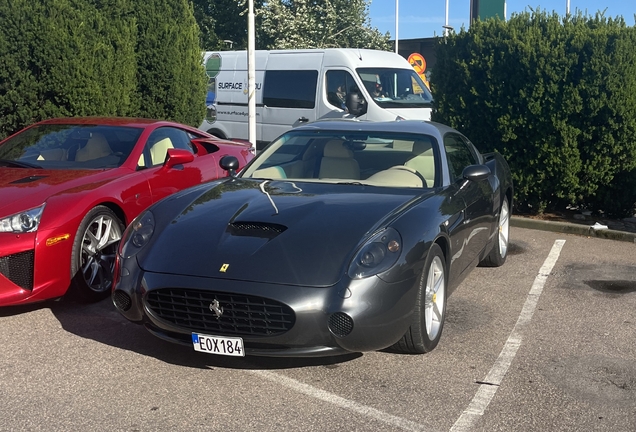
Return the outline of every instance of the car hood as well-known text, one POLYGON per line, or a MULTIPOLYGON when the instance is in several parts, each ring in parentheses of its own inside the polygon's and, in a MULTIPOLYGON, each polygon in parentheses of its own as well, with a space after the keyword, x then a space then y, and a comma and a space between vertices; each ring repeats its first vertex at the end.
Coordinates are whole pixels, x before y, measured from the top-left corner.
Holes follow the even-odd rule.
POLYGON ((8 216, 41 205, 50 197, 61 192, 81 186, 106 180, 112 177, 115 170, 104 171, 86 170, 54 170, 11 168, 2 167, 0 171, 0 217, 8 216))
POLYGON ((422 194, 422 190, 404 190, 356 185, 342 185, 238 179, 219 183, 197 195, 194 199, 184 199, 187 205, 174 211, 178 198, 166 200, 154 209, 157 227, 151 243, 138 258, 141 267, 147 271, 194 276, 306 286, 332 286, 345 274, 353 254, 361 242, 417 196, 422 194))

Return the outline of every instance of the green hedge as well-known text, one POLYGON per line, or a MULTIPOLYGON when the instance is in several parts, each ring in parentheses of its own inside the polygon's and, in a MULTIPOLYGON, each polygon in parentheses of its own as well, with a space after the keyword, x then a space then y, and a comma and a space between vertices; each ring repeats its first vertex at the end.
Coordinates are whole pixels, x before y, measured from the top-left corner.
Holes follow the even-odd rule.
POLYGON ((205 115, 205 82, 198 42, 198 30, 188 0, 146 0, 142 3, 131 0, 0 0, 0 14, 3 18, 0 27, 0 139, 41 119, 69 116, 135 116, 171 119, 198 126, 205 115))
POLYGON ((495 19, 475 23, 470 29, 439 40, 436 65, 431 81, 438 108, 433 118, 462 130, 484 151, 499 151, 507 158, 513 171, 517 211, 534 212, 563 209, 567 205, 576 205, 620 215, 633 212, 636 199, 636 139, 636 35, 635 28, 626 26, 622 18, 610 19, 598 14, 593 17, 580 14, 565 18, 541 11, 514 15, 506 22, 495 19))

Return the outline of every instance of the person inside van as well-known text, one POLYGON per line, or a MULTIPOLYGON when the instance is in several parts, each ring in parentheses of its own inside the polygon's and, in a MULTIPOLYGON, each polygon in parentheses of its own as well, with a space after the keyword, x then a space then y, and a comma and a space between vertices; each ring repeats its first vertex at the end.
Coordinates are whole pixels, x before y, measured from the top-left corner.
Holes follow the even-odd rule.
POLYGON ((383 91, 381 83, 376 83, 374 88, 372 92, 371 91, 371 96, 374 98, 380 98, 387 97, 387 94, 383 91))

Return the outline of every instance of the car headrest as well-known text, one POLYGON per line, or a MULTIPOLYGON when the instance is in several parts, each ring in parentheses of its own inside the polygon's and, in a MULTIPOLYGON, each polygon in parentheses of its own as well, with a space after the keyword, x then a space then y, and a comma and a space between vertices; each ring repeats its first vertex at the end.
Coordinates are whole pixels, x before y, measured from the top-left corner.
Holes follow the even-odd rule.
POLYGON ((324 153, 323 151, 324 157, 339 158, 353 158, 353 152, 349 149, 344 146, 344 142, 341 140, 330 140, 325 144, 324 153))

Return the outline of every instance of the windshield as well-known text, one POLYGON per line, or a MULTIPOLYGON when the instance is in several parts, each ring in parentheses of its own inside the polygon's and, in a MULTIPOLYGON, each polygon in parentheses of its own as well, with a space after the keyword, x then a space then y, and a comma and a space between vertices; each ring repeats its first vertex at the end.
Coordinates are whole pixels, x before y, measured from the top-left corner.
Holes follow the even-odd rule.
POLYGON ((297 180, 317 182, 392 187, 434 187, 440 176, 436 141, 434 136, 391 132, 363 132, 312 130, 310 131, 290 131, 273 142, 259 154, 243 172, 241 177, 275 180, 280 179, 297 180))
POLYGON ((383 108, 415 108, 432 107, 433 98, 431 93, 421 79, 413 69, 375 68, 358 68, 357 72, 369 94, 376 104, 383 108))
POLYGON ((143 130, 139 128, 115 126, 64 124, 45 124, 35 126, 27 129, 5 141, 0 147, 0 166, 45 168, 46 169, 95 169, 114 168, 120 166, 130 154, 143 130))

